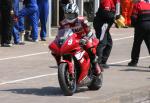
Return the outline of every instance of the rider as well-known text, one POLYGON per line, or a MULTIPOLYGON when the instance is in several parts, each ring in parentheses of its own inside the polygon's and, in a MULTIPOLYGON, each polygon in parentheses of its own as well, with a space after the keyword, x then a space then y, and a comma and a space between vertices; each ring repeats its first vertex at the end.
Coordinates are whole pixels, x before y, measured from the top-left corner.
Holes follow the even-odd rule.
MULTIPOLYGON (((60 23, 60 27, 59 30, 62 29, 71 28, 73 32, 77 34, 79 37, 80 39, 81 37, 80 42, 81 46, 88 52, 91 62, 94 72, 95 76, 98 76, 100 72, 100 68, 97 62, 96 57, 96 50, 94 53, 92 46, 93 48, 93 41, 91 40, 96 39, 95 35, 92 33, 88 24, 88 21, 82 16, 77 16, 79 15, 79 11, 78 6, 74 3, 70 3, 68 4, 64 7, 65 16, 65 20, 64 18, 60 23)), ((60 58, 61 57, 57 56, 53 53, 52 53, 55 58, 56 58, 57 64, 59 64, 60 58)), ((81 73, 81 75, 84 74, 85 70, 82 70, 81 73)), ((81 78, 83 79, 86 77, 81 78)))

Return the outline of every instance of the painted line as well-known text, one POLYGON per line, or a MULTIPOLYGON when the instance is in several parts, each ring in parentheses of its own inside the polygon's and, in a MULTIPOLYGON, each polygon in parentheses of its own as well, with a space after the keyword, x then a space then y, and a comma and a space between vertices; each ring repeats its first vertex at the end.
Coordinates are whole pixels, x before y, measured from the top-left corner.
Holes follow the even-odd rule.
MULTIPOLYGON (((26 57, 39 55, 49 53, 47 52, 38 52, 40 53, 36 53, 24 55, 20 56, 12 57, 5 58, 1 58, 0 61, 14 59, 22 58, 26 57)), ((117 41, 125 39, 133 38, 133 36, 129 36, 129 37, 120 38, 116 39, 112 39, 115 41, 117 41)))
POLYGON ((6 60, 15 59, 27 57, 39 55, 43 54, 47 54, 49 52, 38 52, 40 53, 29 54, 20 56, 12 57, 4 58, 0 59, 0 61, 6 60))
POLYGON ((2 85, 14 83, 25 81, 39 78, 44 77, 57 75, 57 73, 54 73, 50 74, 46 74, 32 77, 24 78, 25 79, 20 79, 9 81, 0 83, 0 85, 2 85))
MULTIPOLYGON (((110 64, 118 64, 131 61, 131 59, 126 59, 128 60, 119 61, 119 62, 107 63, 110 64)), ((145 59, 150 58, 150 56, 147 56, 143 57, 138 58, 141 60, 141 59, 145 59)))
MULTIPOLYGON (((0 61, 9 60, 13 59, 17 59, 27 57, 39 55, 46 54, 50 52, 40 52, 38 53, 28 54, 20 56, 11 57, 5 58, 1 58, 0 61)), ((112 39, 115 41, 119 41, 120 40, 132 38, 134 36, 130 36, 128 37, 120 38, 116 39, 112 39)))
POLYGON ((130 36, 128 37, 121 38, 115 39, 112 40, 114 41, 119 41, 120 40, 133 38, 135 36, 130 36))
MULTIPOLYGON (((35 79, 43 77, 57 75, 57 73, 52 73, 54 74, 46 74, 32 77, 24 78, 25 79, 20 79, 9 81, 0 83, 0 85, 8 84, 13 83, 20 82, 28 80, 35 79)), ((5 60, 15 59, 20 58, 26 57, 39 55, 49 53, 47 52, 40 52, 38 53, 30 54, 19 56, 14 57, 4 58, 0 59, 0 61, 5 60)), ((128 60, 118 61, 120 62, 108 63, 111 64, 118 64, 130 61, 132 59, 126 59, 128 60)), ((147 57, 141 57, 138 59, 143 59, 150 58, 150 56, 145 56, 147 57)), ((128 37, 126 37, 123 39, 131 38, 132 36, 128 37)), ((118 40, 122 40, 123 38, 119 38, 121 39, 115 39, 118 40)))
MULTIPOLYGON (((32 77, 30 77, 22 79, 13 80, 5 82, 0 83, 0 85, 2 85, 14 83, 25 81, 39 78, 44 77, 57 75, 57 73, 54 73, 50 74, 46 74, 32 77)), ((111 64, 118 64, 130 61, 132 59, 128 59, 126 60, 112 63, 108 63, 111 64)), ((150 56, 145 56, 147 57, 141 57, 138 59, 145 59, 150 58, 150 56)), ((82 97, 81 96, 81 98, 82 98, 82 97)))

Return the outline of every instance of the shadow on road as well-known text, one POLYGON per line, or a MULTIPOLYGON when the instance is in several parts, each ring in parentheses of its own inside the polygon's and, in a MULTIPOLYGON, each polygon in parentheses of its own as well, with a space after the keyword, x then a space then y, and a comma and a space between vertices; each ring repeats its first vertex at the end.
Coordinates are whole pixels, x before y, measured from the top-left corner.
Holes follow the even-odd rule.
POLYGON ((116 66, 125 67, 129 67, 127 69, 119 70, 122 71, 130 71, 143 72, 150 72, 150 68, 149 67, 141 66, 132 67, 127 65, 123 65, 116 64, 112 65, 108 65, 111 66, 116 66))
POLYGON ((136 69, 126 69, 122 70, 119 71, 130 71, 143 72, 150 72, 150 70, 146 69, 148 70, 136 69))
MULTIPOLYGON (((118 64, 111 64, 108 66, 119 66, 126 67, 130 67, 132 66, 118 64)), ((138 66, 134 67, 131 68, 148 68, 150 67, 142 66, 138 66)))
MULTIPOLYGON (((0 91, 6 91, 17 94, 23 94, 30 95, 45 96, 64 96, 62 91, 61 91, 60 87, 44 87, 39 89, 37 88, 30 88, 16 89, 1 90, 0 91)), ((78 88, 76 92, 77 93, 88 91, 88 90, 87 86, 86 88, 78 88)))
POLYGON ((0 91, 9 91, 16 94, 28 94, 32 95, 45 96, 59 96, 63 95, 63 94, 59 87, 44 87, 39 89, 37 88, 30 88, 16 89, 2 90, 0 91))
POLYGON ((52 68, 57 69, 59 67, 57 66, 49 66, 49 68, 52 68))

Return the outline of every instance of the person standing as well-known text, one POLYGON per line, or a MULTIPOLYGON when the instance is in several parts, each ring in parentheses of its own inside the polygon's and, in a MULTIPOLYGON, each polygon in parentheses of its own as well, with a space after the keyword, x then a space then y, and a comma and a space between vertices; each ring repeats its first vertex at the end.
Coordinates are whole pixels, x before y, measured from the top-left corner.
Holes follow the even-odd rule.
MULTIPOLYGON (((16 22, 14 22, 13 29, 12 33, 14 38, 14 44, 19 45, 23 45, 24 43, 24 38, 23 40, 24 33, 23 35, 24 29, 24 27, 23 22, 24 22, 23 18, 18 18, 20 19, 16 22)), ((18 16, 19 8, 19 4, 20 0, 13 0, 13 5, 14 13, 17 17, 18 16)))
POLYGON ((137 66, 138 60, 139 60, 140 50, 141 45, 143 41, 144 40, 149 52, 150 55, 150 3, 148 3, 143 0, 134 0, 135 3, 133 9, 131 17, 131 23, 134 28, 134 39, 131 55, 131 60, 128 64, 128 66, 137 66))
MULTIPOLYGON (((20 18, 18 22, 19 26, 19 29, 21 42, 24 42, 25 30, 25 18, 23 17, 21 18, 20 18)), ((18 13, 22 8, 23 10, 24 5, 23 4, 23 0, 19 0, 19 10, 18 13)))
POLYGON ((31 27, 32 25, 32 29, 31 33, 32 39, 29 41, 38 42, 38 19, 39 21, 38 16, 39 18, 38 10, 37 1, 35 0, 24 0, 25 7, 23 9, 19 11, 18 16, 19 19, 25 16, 29 17, 30 23, 31 27))
POLYGON ((41 32, 40 33, 41 41, 46 41, 46 32, 47 34, 46 29, 46 24, 48 19, 49 11, 49 4, 48 0, 37 0, 37 2, 39 10, 39 17, 41 25, 41 32))
POLYGON ((0 0, 1 4, 0 8, 1 10, 1 19, 2 19, 1 23, 2 27, 1 25, 2 29, 0 30, 2 30, 1 37, 1 46, 6 47, 11 47, 12 46, 11 42, 12 30, 13 22, 12 18, 14 14, 13 9, 12 0, 0 0))
POLYGON ((131 26, 131 21, 130 17, 132 12, 133 5, 132 0, 121 0, 121 3, 122 15, 125 19, 125 27, 127 27, 131 26))
POLYGON ((112 25, 113 24, 115 19, 119 19, 120 17, 120 1, 118 0, 101 0, 100 2, 100 6, 97 12, 95 17, 94 18, 93 25, 96 32, 96 36, 100 41, 100 42, 97 48, 98 61, 100 65, 104 68, 109 68, 108 64, 107 66, 107 61, 111 51, 112 47, 112 39, 109 31, 112 25))

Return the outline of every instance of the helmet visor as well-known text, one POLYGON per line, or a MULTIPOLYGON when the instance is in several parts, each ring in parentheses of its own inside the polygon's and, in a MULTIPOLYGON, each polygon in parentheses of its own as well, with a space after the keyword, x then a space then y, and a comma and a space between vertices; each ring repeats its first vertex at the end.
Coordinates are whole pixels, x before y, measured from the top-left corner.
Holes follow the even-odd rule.
POLYGON ((77 16, 77 14, 73 13, 67 13, 69 14, 65 14, 65 18, 69 20, 72 20, 76 18, 77 16))

